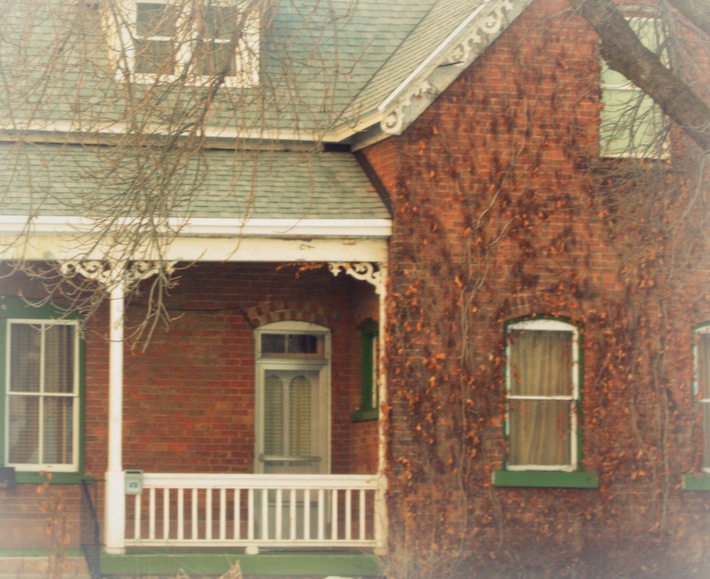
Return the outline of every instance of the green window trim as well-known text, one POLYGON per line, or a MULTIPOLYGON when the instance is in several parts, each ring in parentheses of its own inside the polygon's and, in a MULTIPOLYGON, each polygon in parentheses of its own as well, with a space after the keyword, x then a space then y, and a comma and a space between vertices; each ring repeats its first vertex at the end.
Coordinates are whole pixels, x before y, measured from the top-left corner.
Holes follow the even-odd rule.
POLYGON ((51 480, 45 475, 40 473, 22 472, 16 472, 15 476, 17 484, 28 484, 41 485, 47 483, 51 485, 70 485, 79 484, 85 481, 92 485, 96 482, 94 476, 86 476, 80 473, 52 473, 51 480))
MULTIPOLYGON (((505 325, 506 341, 511 330, 517 328, 541 329, 550 326, 546 329, 554 331, 574 331, 575 335, 572 344, 574 350, 571 360, 576 393, 574 402, 575 414, 575 423, 570 433, 573 438, 572 451, 573 461, 570 469, 549 470, 542 468, 537 470, 533 467, 509 467, 507 455, 502 470, 493 471, 492 479, 493 485, 500 487, 576 488, 588 488, 593 489, 599 487, 599 473, 582 470, 581 466, 583 458, 582 446, 583 422, 582 401, 583 397, 584 357, 584 342, 583 329, 580 325, 565 317, 553 316, 546 314, 535 314, 509 320, 505 325)), ((508 435, 509 420, 506 412, 505 427, 506 439, 508 435)), ((506 394, 510 385, 506 377, 506 394)), ((507 373, 511 372, 508 366, 507 373)))
POLYGON ((493 485, 499 487, 526 487, 549 488, 566 488, 595 489, 599 488, 599 476, 597 472, 577 471, 572 472, 550 471, 520 471, 498 470, 493 472, 492 481, 493 485))
MULTIPOLYGON (((42 322, 69 320, 82 322, 83 318, 80 314, 49 303, 33 304, 28 300, 10 296, 0 296, 0 429, 3 441, 0 445, 0 465, 7 465, 6 429, 7 411, 6 375, 8 345, 7 341, 8 321, 19 320, 35 320, 42 322)), ((45 471, 52 473, 52 483, 61 484, 79 484, 84 478, 84 449, 85 349, 85 343, 79 323, 78 330, 78 393, 76 398, 79 404, 77 424, 78 432, 77 448, 73 450, 77 453, 76 470, 68 471, 45 471)), ((42 484, 47 482, 47 476, 40 470, 19 470, 15 468, 16 484, 42 484)))
POLYGON ((376 350, 378 345, 379 327, 378 322, 372 319, 367 319, 360 325, 360 405, 357 411, 352 414, 351 419, 354 422, 379 419, 378 398, 376 376, 378 370, 376 350))
POLYGON ((709 472, 704 474, 696 475, 685 475, 683 478, 683 490, 690 491, 710 491, 710 476, 709 472))

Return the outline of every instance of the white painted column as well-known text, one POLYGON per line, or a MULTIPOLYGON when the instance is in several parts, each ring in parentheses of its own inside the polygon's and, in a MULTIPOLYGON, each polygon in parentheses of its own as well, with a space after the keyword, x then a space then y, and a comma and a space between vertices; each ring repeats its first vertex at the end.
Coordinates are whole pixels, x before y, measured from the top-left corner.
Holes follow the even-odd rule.
POLYGON ((386 376, 385 363, 386 328, 387 264, 378 262, 379 276, 378 282, 375 286, 379 300, 378 357, 378 402, 380 407, 378 425, 378 487, 376 496, 375 542, 376 540, 375 554, 384 557, 387 553, 387 542, 388 522, 386 500, 386 493, 388 484, 386 475, 387 469, 386 454, 386 419, 382 409, 387 400, 386 376))
POLYGON ((108 469, 106 473, 104 537, 106 552, 112 554, 122 554, 125 550, 125 493, 122 454, 123 376, 125 289, 125 282, 119 277, 112 286, 110 292, 109 396, 108 435, 108 469))

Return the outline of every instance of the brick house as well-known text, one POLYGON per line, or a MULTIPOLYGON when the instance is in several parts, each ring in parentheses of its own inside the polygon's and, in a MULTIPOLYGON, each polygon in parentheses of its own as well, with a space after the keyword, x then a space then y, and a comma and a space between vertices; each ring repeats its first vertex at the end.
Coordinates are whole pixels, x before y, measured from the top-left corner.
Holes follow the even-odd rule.
MULTIPOLYGON (((226 97, 211 115, 197 152, 169 166, 158 128, 147 122, 137 133, 148 140, 123 142, 132 129, 110 117, 111 107, 128 102, 125 86, 157 87, 198 63, 198 89, 213 76, 210 62, 164 46, 184 33, 171 19, 169 3, 124 1, 107 17, 103 4, 79 3, 75 22, 87 27, 75 45, 102 48, 65 57, 90 59, 94 66, 79 67, 86 85, 61 92, 50 108, 40 101, 26 123, 6 124, 2 151, 4 274, 0 279, 3 371, 0 519, 0 569, 23 571, 37 552, 93 553, 94 519, 100 526, 102 574, 223 574, 236 559, 247 574, 468 576, 641 574, 703 576, 710 567, 708 407, 710 380, 704 373, 710 315, 703 250, 703 180, 693 181, 699 158, 674 129, 658 144, 665 121, 642 99, 647 136, 622 131, 615 105, 642 96, 601 66, 596 37, 563 0, 414 1, 395 8, 372 2, 332 3, 332 13, 304 12, 285 4, 250 13, 239 41, 223 41, 215 23, 191 33, 238 55, 221 73, 226 97), (121 235, 137 216, 114 200, 129 197, 136 185, 169 194, 171 204, 159 217, 164 237, 127 243, 121 235), (266 85, 275 88, 254 130, 238 131, 240 120, 230 105, 266 85), (149 325, 156 278, 172 280, 159 306, 171 323, 149 325), (277 99, 298 88, 298 116, 277 99), (146 347, 130 338, 136 329, 152 333, 146 347), (293 53, 291 70, 269 51, 293 53), (103 91, 101 99, 76 100, 92 88, 103 91)), ((656 13, 646 9, 629 17, 645 40, 660 52, 656 13)), ((219 4, 205 22, 228 22, 237 15, 219 4)))

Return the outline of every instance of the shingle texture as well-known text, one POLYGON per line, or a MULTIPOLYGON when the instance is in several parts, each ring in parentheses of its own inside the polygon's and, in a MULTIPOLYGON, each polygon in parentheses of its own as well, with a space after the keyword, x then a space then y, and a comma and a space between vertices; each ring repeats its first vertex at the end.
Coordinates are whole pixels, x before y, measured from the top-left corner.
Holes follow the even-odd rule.
POLYGON ((348 153, 314 153, 274 151, 238 151, 210 150, 187 162, 178 163, 158 151, 143 151, 137 154, 123 152, 107 147, 91 147, 40 145, 25 146, 1 145, 0 150, 0 200, 5 215, 60 216, 86 215, 109 216, 137 216, 148 214, 209 218, 387 219, 390 215, 354 157, 348 153))

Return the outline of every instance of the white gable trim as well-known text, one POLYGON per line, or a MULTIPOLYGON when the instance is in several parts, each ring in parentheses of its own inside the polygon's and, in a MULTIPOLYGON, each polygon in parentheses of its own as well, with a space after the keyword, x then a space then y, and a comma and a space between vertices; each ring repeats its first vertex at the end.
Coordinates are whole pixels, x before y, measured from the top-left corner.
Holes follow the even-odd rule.
POLYGON ((412 73, 377 107, 382 116, 380 127, 386 134, 399 135, 421 114, 425 111, 438 94, 442 92, 473 62, 533 0, 484 0, 412 73))

